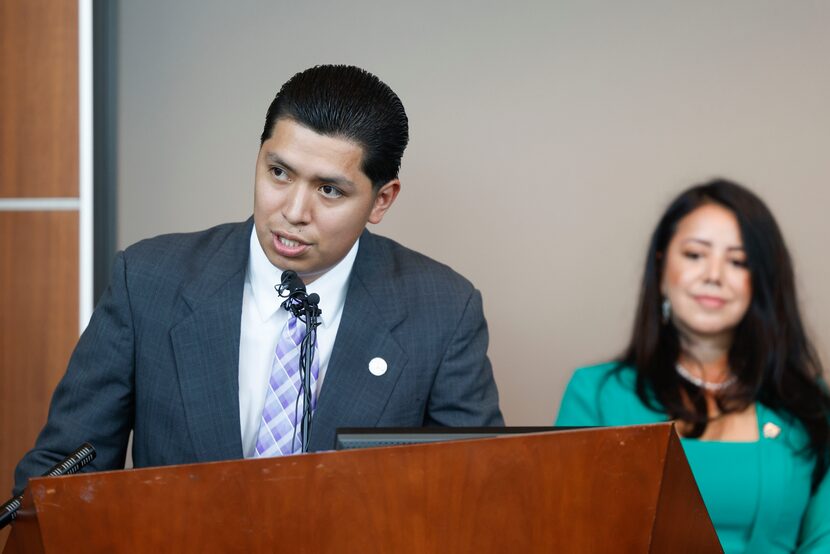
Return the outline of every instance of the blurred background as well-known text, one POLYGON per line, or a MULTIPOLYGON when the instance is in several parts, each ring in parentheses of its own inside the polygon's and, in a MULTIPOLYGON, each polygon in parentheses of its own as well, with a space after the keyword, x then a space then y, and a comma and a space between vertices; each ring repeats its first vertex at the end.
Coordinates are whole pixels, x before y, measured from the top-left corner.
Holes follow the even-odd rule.
POLYGON ((549 425, 554 420, 565 384, 575 367, 611 359, 621 351, 629 335, 648 238, 666 204, 684 188, 720 175, 756 190, 776 215, 793 254, 803 314, 826 367, 830 360, 830 218, 826 215, 830 197, 830 62, 830 3, 819 0, 700 0, 693 2, 655 0, 437 1, 360 0, 287 2, 258 0, 0 0, 0 489, 10 491, 14 465, 32 445, 46 417, 49 400, 95 301, 106 285, 114 252, 146 237, 246 219, 252 212, 254 167, 265 111, 280 85, 298 71, 322 63, 355 64, 375 73, 399 94, 410 116, 411 142, 402 164, 402 193, 382 224, 372 229, 454 267, 482 289, 491 336, 490 353, 508 425, 549 425))
POLYGON ((592 0, 521 2, 396 2, 373 0, 310 2, 147 0, 117 3, 115 14, 115 162, 117 247, 122 248, 142 238, 168 232, 195 230, 251 215, 254 166, 265 110, 281 84, 297 72, 318 63, 352 63, 375 73, 399 94, 411 119, 411 143, 403 159, 401 196, 383 223, 371 229, 448 264, 473 281, 483 293, 491 337, 490 353, 508 425, 545 425, 553 422, 564 386, 575 367, 612 358, 622 349, 629 333, 648 238, 666 204, 685 187, 721 175, 756 190, 776 214, 794 256, 804 313, 825 364, 830 346, 830 260, 827 255, 830 164, 830 63, 830 3, 750 0, 685 2, 592 0))

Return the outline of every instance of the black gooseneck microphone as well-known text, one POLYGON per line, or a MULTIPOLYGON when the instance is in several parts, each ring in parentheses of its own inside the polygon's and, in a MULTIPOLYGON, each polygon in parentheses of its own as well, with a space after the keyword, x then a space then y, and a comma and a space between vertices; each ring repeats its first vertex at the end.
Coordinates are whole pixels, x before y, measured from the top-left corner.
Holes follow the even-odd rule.
MULTIPOLYGON (((68 475, 76 473, 94 459, 96 455, 94 447, 88 443, 83 443, 82 445, 57 464, 42 475, 44 477, 68 475)), ((0 508, 0 530, 17 518, 17 513, 21 505, 23 495, 22 493, 4 503, 0 508)))
MULTIPOLYGON (((322 313, 318 306, 320 299, 316 293, 307 294, 305 286, 303 282, 296 272, 288 270, 282 273, 280 284, 275 287, 280 297, 287 298, 281 305, 306 325, 306 333, 301 342, 299 366, 301 381, 301 389, 295 402, 295 422, 300 397, 303 397, 303 411, 300 422, 300 430, 301 452, 308 452, 308 448, 312 422, 312 409, 311 370, 316 340, 316 330, 319 325, 318 318, 322 313)), ((295 425, 292 447, 297 430, 295 425)))

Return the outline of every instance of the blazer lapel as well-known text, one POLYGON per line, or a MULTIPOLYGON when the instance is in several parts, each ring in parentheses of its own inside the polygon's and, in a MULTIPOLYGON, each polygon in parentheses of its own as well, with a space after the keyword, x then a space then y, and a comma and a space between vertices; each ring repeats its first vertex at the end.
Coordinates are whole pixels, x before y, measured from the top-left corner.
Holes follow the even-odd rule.
POLYGON ((378 423, 394 387, 408 360, 406 353, 394 338, 392 331, 406 316, 400 304, 393 299, 399 298, 394 279, 388 275, 390 263, 388 256, 378 248, 373 236, 366 231, 362 236, 356 261, 351 274, 347 296, 334 347, 320 394, 314 418, 310 442, 310 450, 324 450, 333 448, 336 429, 340 427, 372 427, 378 423), (377 376, 369 372, 369 362, 375 358, 382 358, 386 363, 386 372, 377 376))
POLYGON ((252 220, 249 219, 230 234, 205 266, 205 270, 185 288, 182 295, 191 312, 170 331, 176 363, 187 425, 196 452, 197 460, 201 462, 243 457, 240 428, 238 372, 241 310, 252 220))
POLYGON ((774 529, 770 525, 776 518, 775 513, 780 508, 778 500, 786 497, 786 489, 789 480, 785 477, 792 475, 792 460, 787 454, 787 449, 782 443, 794 438, 788 435, 791 430, 774 411, 767 408, 760 402, 756 402, 756 409, 759 434, 758 454, 759 476, 757 509, 750 537, 747 543, 746 552, 759 552, 780 541, 776 540, 774 529), (769 423, 779 430, 773 436, 765 436, 765 428, 769 423))

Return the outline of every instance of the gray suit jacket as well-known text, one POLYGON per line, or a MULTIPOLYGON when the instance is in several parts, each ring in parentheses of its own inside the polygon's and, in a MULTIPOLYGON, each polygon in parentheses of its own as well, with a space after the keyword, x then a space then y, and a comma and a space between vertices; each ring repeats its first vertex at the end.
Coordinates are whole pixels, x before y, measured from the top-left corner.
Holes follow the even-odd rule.
MULTIPOLYGON (((243 457, 240 432, 238 378, 241 309, 252 223, 247 222, 221 225, 198 233, 166 235, 140 242, 117 255, 111 280, 73 354, 66 373, 54 393, 47 422, 34 447, 16 467, 15 492, 21 491, 29 477, 39 475, 85 440, 98 450, 91 470, 123 468, 130 431, 134 430, 133 463, 139 467, 233 459, 243 457)), ((310 446, 312 450, 332 449, 336 427, 445 425, 452 426, 490 426, 503 424, 487 351, 488 335, 479 292, 466 280, 449 268, 392 241, 364 231, 350 280, 344 311, 314 417, 310 446), (368 371, 368 362, 378 356, 388 363, 388 372, 377 378, 368 371)))

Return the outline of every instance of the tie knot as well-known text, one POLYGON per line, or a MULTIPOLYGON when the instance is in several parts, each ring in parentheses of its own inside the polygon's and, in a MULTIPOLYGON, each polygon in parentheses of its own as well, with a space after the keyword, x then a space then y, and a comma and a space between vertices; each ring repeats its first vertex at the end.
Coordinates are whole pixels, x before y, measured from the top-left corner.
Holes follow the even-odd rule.
POLYGON ((291 296, 282 301, 282 306, 285 310, 290 312, 296 315, 303 307, 303 301, 295 296, 291 296))

